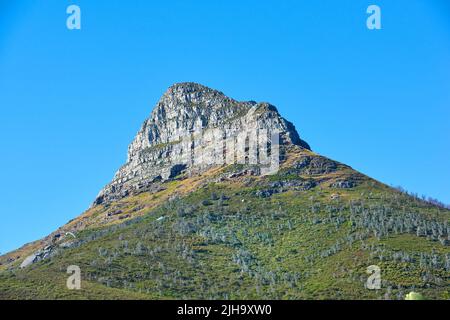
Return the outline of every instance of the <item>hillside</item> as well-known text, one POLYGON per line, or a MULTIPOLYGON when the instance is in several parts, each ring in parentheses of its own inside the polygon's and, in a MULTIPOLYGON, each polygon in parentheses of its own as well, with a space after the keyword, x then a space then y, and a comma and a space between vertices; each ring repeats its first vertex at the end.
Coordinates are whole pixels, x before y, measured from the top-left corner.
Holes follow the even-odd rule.
POLYGON ((193 83, 175 84, 165 93, 139 131, 128 150, 127 162, 118 171, 111 182, 103 189, 88 210, 47 237, 0 257, 0 299, 402 299, 411 291, 419 292, 427 299, 450 299, 450 210, 408 195, 362 174, 343 164, 314 153, 309 145, 301 139, 293 124, 281 117, 275 107, 268 103, 238 102, 215 90, 193 83), (279 131, 279 145, 273 141, 265 145, 270 151, 271 160, 277 155, 279 168, 272 173, 262 161, 262 148, 256 152, 257 163, 252 162, 252 145, 244 138, 242 152, 236 151, 229 160, 225 149, 230 149, 231 141, 219 145, 214 135, 229 138, 254 129, 260 139, 279 131), (70 265, 78 265, 82 273, 82 290, 66 289, 67 269, 70 265), (375 264, 381 269, 381 290, 370 290, 365 287, 368 276, 366 269, 375 264))

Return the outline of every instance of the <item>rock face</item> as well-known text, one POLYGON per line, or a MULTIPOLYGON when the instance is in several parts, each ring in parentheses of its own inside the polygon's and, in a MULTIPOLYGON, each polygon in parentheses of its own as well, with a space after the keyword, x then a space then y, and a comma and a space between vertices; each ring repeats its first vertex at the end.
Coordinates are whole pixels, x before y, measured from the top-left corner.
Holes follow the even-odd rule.
POLYGON ((238 163, 263 164, 263 154, 267 153, 267 157, 276 156, 274 151, 277 143, 281 146, 292 144, 309 149, 309 145, 300 138, 293 124, 282 118, 275 107, 267 103, 239 102, 227 97, 223 93, 195 83, 180 83, 172 86, 165 92, 147 120, 146 119, 128 149, 127 161, 118 171, 111 182, 99 193, 93 205, 116 200, 149 187, 153 182, 171 179, 181 174, 200 173, 211 166, 238 163))
POLYGON ((20 268, 22 269, 26 268, 32 264, 51 257, 51 256, 55 254, 54 248, 51 246, 47 246, 41 250, 38 251, 29 256, 21 263, 20 268))

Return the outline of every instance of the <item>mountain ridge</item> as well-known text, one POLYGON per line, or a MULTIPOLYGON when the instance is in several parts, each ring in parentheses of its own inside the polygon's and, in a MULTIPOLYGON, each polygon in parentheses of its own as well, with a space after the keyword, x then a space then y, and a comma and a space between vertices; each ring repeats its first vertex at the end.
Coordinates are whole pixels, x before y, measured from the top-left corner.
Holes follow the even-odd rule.
POLYGON ((354 170, 349 166, 317 154, 301 139, 294 126, 280 115, 275 107, 267 103, 239 102, 227 97, 219 91, 194 83, 180 83, 170 87, 144 122, 128 149, 127 161, 86 211, 46 237, 0 257, 0 298, 110 299, 176 299, 180 298, 221 299, 403 299, 409 291, 419 291, 432 300, 450 298, 450 210, 407 195, 354 170), (83 272, 83 290, 73 291, 65 289, 66 267, 77 264, 83 272), (374 265, 382 270, 383 287, 378 290, 367 289, 367 268, 374 265))

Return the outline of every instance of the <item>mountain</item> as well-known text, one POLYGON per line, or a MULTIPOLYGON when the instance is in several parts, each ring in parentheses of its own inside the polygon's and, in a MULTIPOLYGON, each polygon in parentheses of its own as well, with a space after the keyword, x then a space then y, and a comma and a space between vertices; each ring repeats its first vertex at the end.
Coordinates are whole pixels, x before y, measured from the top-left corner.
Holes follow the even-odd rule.
POLYGON ((220 92, 195 83, 180 83, 172 86, 164 93, 128 148, 127 161, 100 192, 89 209, 48 236, 0 257, 0 299, 271 299, 404 299, 409 292, 418 292, 428 299, 450 299, 450 210, 388 186, 354 170, 349 166, 316 154, 299 135, 293 124, 282 117, 275 106, 268 103, 242 102, 231 99, 220 92), (66 287, 68 266, 77 266, 81 272, 81 290, 70 290, 66 287))
POLYGON ((239 102, 229 98, 220 92, 195 83, 181 83, 170 87, 160 100, 149 117, 143 124, 137 135, 129 147, 126 164, 117 172, 112 182, 102 190, 96 200, 96 204, 117 200, 134 192, 152 188, 154 182, 158 180, 166 181, 184 171, 201 171, 223 158, 222 149, 215 151, 216 147, 224 148, 227 138, 237 138, 239 133, 259 130, 271 132, 277 130, 280 134, 283 144, 295 144, 309 149, 308 145, 300 139, 293 125, 281 117, 275 107, 267 103, 245 102, 239 102))

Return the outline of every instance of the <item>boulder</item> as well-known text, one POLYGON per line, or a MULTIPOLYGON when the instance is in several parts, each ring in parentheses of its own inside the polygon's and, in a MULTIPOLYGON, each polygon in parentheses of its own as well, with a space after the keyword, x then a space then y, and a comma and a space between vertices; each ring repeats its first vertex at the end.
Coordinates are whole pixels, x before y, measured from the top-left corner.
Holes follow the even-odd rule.
POLYGON ((55 248, 56 247, 50 245, 45 247, 41 250, 37 251, 31 255, 29 256, 21 263, 20 268, 23 269, 31 265, 42 260, 50 258, 56 253, 55 248))
POLYGON ((330 187, 334 188, 343 189, 352 188, 356 186, 356 183, 352 180, 340 180, 331 184, 330 187))
POLYGON ((23 269, 36 262, 37 262, 38 256, 35 254, 33 254, 29 256, 21 263, 20 268, 23 269))

